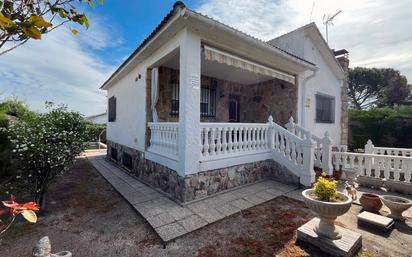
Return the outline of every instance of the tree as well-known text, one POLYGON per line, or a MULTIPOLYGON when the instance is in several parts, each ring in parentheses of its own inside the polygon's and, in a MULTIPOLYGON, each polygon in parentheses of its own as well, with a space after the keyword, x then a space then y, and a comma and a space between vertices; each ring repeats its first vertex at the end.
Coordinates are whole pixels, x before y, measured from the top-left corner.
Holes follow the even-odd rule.
POLYGON ((410 85, 408 85, 406 77, 400 74, 400 72, 391 68, 382 68, 384 69, 372 68, 357 67, 353 69, 350 69, 348 78, 349 90, 348 94, 352 107, 359 109, 364 109, 373 106, 392 106, 397 103, 399 103, 406 99, 410 92, 410 85))
POLYGON ((79 113, 68 111, 66 107, 62 106, 56 108, 52 105, 48 105, 49 112, 44 114, 38 114, 37 118, 32 119, 28 122, 17 122, 14 124, 10 124, 7 131, 13 148, 14 157, 21 163, 20 167, 13 179, 4 187, 11 192, 18 188, 21 188, 30 190, 36 202, 41 205, 43 202, 43 197, 47 191, 49 183, 56 177, 68 170, 69 166, 73 163, 75 159, 85 148, 86 126, 84 119, 79 113))
MULTIPOLYGON (((50 32, 66 23, 74 23, 82 25, 87 28, 90 26, 86 14, 78 12, 77 8, 79 4, 86 3, 90 6, 94 6, 94 0, 0 0, 0 50, 0 55, 8 52, 24 44, 30 39, 40 40, 42 35, 50 32), (5 50, 6 42, 12 45, 5 50)), ((75 36, 79 32, 75 29, 70 29, 75 36)), ((96 0, 101 4, 104 0, 96 0)))

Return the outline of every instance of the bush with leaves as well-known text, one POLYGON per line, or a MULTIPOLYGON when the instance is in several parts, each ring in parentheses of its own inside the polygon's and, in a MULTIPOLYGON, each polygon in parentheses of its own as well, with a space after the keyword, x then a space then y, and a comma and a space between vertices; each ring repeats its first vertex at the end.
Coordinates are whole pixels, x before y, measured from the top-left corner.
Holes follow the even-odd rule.
MULTIPOLYGON (((89 142, 97 142, 99 141, 99 137, 104 130, 106 129, 106 125, 102 124, 97 124, 89 122, 87 122, 86 125, 86 140, 89 142)), ((104 137, 100 139, 103 141, 105 141, 104 137)))
POLYGON ((16 98, 12 98, 0 103, 0 187, 17 169, 17 163, 12 157, 12 147, 8 138, 7 132, 6 128, 8 128, 9 120, 22 121, 26 122, 35 117, 36 115, 35 113, 30 111, 24 102, 16 98))
POLYGON ((406 148, 412 148, 412 139, 411 135, 412 127, 412 107, 399 106, 391 108, 387 107, 364 110, 349 109, 349 130, 350 134, 349 141, 349 149, 356 149, 360 148, 363 149, 368 139, 371 139, 375 146, 382 146, 406 148))
POLYGON ((337 188, 337 182, 333 180, 328 180, 327 178, 323 177, 319 177, 317 181, 314 185, 314 193, 319 200, 330 202, 328 201, 333 201, 336 199, 337 193, 336 186, 337 188))
POLYGON ((13 147, 13 155, 20 163, 20 168, 15 177, 6 186, 9 191, 15 191, 19 186, 30 190, 36 202, 42 204, 43 197, 47 190, 49 183, 57 176, 67 171, 70 165, 74 162, 76 157, 83 151, 85 146, 86 127, 83 117, 78 113, 68 111, 66 107, 62 106, 56 107, 52 105, 48 105, 49 112, 44 114, 39 114, 36 118, 26 122, 19 122, 9 125, 8 132, 10 141, 13 147))

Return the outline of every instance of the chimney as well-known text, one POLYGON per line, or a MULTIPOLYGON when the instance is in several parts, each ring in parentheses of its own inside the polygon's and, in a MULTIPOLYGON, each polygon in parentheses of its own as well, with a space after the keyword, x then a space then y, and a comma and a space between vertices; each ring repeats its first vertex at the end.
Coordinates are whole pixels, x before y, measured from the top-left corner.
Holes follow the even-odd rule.
POLYGON ((349 69, 349 54, 347 50, 345 49, 340 49, 342 50, 333 51, 335 56, 345 73, 347 73, 349 69))

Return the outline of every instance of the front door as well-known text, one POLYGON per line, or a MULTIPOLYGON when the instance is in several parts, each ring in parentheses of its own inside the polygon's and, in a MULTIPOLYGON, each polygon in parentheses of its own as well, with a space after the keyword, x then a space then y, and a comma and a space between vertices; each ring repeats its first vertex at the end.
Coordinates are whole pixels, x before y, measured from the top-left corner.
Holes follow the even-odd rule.
POLYGON ((229 95, 229 122, 239 122, 240 120, 240 107, 239 105, 240 99, 239 95, 229 95))

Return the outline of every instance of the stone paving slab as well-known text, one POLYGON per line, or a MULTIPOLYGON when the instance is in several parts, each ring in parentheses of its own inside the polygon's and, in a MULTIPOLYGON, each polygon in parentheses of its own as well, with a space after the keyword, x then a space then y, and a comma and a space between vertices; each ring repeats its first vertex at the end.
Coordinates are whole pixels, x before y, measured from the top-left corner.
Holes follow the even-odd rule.
POLYGON ((296 188, 295 186, 286 185, 272 180, 268 180, 232 189, 214 196, 189 203, 183 206, 170 199, 165 195, 141 182, 129 175, 123 170, 105 159, 105 155, 95 155, 87 157, 98 172, 127 200, 136 211, 140 213, 153 228, 164 242, 168 242, 186 234, 241 211, 273 199, 279 196, 284 195, 292 194, 296 188))

